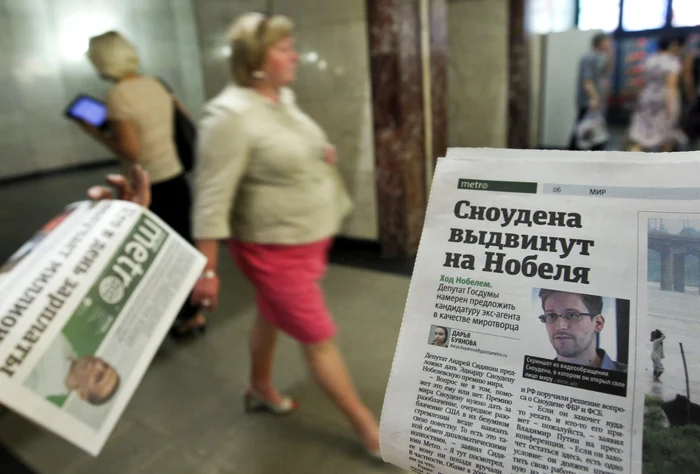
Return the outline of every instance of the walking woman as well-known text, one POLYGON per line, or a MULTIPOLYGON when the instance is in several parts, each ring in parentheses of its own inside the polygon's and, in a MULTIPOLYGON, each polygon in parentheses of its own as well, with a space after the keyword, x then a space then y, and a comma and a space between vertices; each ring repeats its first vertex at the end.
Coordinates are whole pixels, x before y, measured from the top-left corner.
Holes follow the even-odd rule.
POLYGON ((672 151, 678 142, 686 139, 680 128, 681 105, 680 86, 680 78, 682 66, 679 56, 683 48, 685 41, 683 37, 660 39, 659 46, 659 52, 652 55, 647 59, 644 65, 644 86, 638 98, 636 106, 632 116, 629 137, 631 144, 630 151, 647 151, 659 149, 666 151, 672 151))
POLYGON ((293 93, 287 87, 294 79, 298 57, 292 36, 293 24, 287 17, 250 13, 239 18, 230 28, 229 37, 232 50, 230 65, 236 85, 230 85, 208 104, 199 130, 197 162, 195 171, 194 232, 198 248, 208 259, 207 268, 194 289, 193 300, 214 309, 217 302, 219 282, 216 273, 219 240, 227 240, 230 253, 242 271, 255 287, 258 312, 250 337, 251 365, 250 383, 246 397, 246 408, 264 408, 276 414, 288 414, 297 408, 296 402, 278 392, 272 385, 272 363, 279 330, 303 344, 305 356, 316 381, 348 418, 369 454, 377 455, 379 447, 378 423, 356 392, 335 342, 336 327, 327 308, 318 281, 326 271, 328 250, 349 208, 349 201, 335 165, 335 150, 320 127, 296 105, 293 93))
MULTIPOLYGON (((136 48, 118 32, 111 31, 90 39, 88 58, 102 78, 113 83, 106 99, 110 133, 104 133, 87 123, 81 123, 83 129, 120 158, 125 176, 133 176, 133 167, 138 164, 148 173, 152 186, 152 201, 150 209, 185 239, 191 242, 191 193, 182 165, 178 157, 174 136, 174 106, 186 113, 184 106, 168 92, 159 80, 140 74, 140 60, 136 48)), ((201 333, 206 326, 206 318, 198 305, 193 305, 188 301, 183 307, 171 332, 172 337, 182 337, 201 333)))
POLYGON ((663 342, 666 336, 659 330, 657 329, 651 332, 652 352, 651 356, 653 364, 653 377, 655 381, 659 381, 660 377, 664 371, 664 366, 662 361, 665 357, 663 347, 663 342))

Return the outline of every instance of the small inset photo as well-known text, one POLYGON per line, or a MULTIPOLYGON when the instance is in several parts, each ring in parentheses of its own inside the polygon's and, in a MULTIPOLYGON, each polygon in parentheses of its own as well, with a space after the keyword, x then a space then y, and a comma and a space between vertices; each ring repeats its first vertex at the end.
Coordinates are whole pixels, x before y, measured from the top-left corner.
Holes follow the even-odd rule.
POLYGON ((533 293, 533 307, 532 324, 536 328, 532 348, 540 348, 525 357, 523 375, 528 378, 600 392, 624 396, 626 392, 629 341, 630 301, 624 299, 552 289, 534 288, 533 293))
POLYGON ((430 331, 428 343, 431 345, 441 347, 447 347, 450 339, 451 329, 443 326, 432 325, 430 331))

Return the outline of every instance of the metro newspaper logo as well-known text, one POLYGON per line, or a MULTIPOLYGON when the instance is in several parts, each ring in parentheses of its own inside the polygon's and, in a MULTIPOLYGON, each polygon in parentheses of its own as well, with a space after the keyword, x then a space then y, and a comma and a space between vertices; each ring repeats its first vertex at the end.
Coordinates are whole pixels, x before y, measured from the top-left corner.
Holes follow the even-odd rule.
POLYGON ((481 191, 508 192, 514 193, 537 194, 537 183, 525 182, 495 181, 482 180, 464 179, 458 179, 458 189, 481 191))
POLYGON ((75 348, 79 356, 94 354, 97 349, 133 293, 153 263, 158 253, 168 238, 167 231, 146 216, 142 215, 124 241, 86 296, 83 302, 73 314, 63 329, 63 333, 70 339, 79 343, 75 348))

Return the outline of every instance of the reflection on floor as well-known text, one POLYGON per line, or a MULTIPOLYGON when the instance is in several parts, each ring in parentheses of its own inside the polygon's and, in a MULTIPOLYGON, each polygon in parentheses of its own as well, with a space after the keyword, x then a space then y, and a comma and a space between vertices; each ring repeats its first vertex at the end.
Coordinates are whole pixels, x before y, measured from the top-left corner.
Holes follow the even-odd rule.
MULTIPOLYGON (((97 472, 120 474, 173 474, 364 473, 399 472, 395 467, 378 465, 367 459, 345 421, 315 385, 307 371, 297 345, 287 338, 282 338, 276 361, 276 381, 280 389, 298 399, 302 408, 292 416, 280 418, 244 414, 241 396, 248 371, 247 336, 255 311, 252 289, 224 254, 220 269, 225 286, 221 307, 210 319, 210 329, 202 338, 183 345, 165 342, 101 455, 95 459, 10 412, 0 419, 0 442, 10 448, 41 474, 93 474, 97 472)), ((378 263, 376 248, 368 244, 353 257, 349 252, 353 249, 345 242, 339 245, 324 285, 329 303, 340 329, 339 342, 360 392, 375 414, 380 412, 408 288, 411 263, 389 266, 378 263), (349 266, 358 260, 362 267, 349 266)), ((101 182, 106 170, 98 169, 5 186, 0 189, 0 202, 14 204, 0 206, 0 228, 4 230, 0 248, 0 259, 4 260, 49 218, 70 201, 82 198, 88 185, 101 182)))

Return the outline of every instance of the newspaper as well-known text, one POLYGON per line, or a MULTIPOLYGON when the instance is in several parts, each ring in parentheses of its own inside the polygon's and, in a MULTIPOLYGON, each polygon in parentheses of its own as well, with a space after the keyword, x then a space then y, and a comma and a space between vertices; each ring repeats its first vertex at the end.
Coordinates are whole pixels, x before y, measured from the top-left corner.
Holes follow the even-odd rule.
POLYGON ((471 149, 453 149, 438 163, 381 419, 381 449, 385 460, 416 473, 633 473, 700 472, 700 364, 700 314, 700 153, 664 154, 601 153, 471 149))
POLYGON ((82 202, 74 204, 47 224, 0 269, 0 403, 64 438, 93 455, 98 455, 126 406, 204 266, 204 257, 152 213, 137 205, 122 201, 103 201, 98 203, 82 202))

